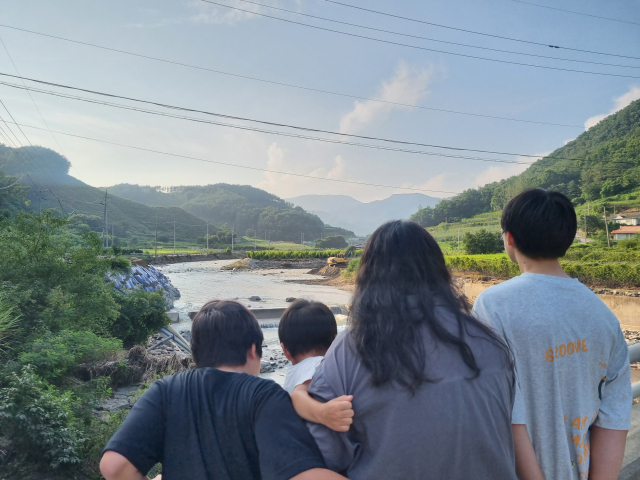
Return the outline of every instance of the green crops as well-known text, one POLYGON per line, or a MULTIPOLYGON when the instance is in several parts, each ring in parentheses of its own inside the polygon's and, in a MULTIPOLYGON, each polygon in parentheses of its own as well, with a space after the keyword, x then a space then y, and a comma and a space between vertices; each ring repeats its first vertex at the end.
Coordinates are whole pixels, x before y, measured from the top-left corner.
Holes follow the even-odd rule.
MULTIPOLYGON (((620 262, 616 263, 598 262, 561 261, 562 266, 567 274, 584 282, 600 282, 613 287, 636 287, 640 286, 640 264, 633 262, 620 262)), ((518 265, 510 261, 504 253, 494 255, 471 255, 449 256, 445 257, 447 264, 452 270, 476 272, 503 278, 511 278, 520 274, 518 265)))

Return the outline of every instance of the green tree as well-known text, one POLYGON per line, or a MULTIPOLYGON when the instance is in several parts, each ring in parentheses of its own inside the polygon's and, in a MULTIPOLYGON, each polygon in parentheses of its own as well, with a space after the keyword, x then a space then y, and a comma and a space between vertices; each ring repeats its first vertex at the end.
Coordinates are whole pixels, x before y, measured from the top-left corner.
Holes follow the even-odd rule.
POLYGON ((137 344, 144 344, 151 334, 157 333, 161 328, 169 325, 170 320, 166 312, 166 301, 161 291, 150 292, 139 289, 122 294, 116 293, 115 298, 119 308, 119 315, 109 328, 109 332, 115 337, 122 340, 125 348, 129 348, 137 344))
POLYGON ((346 248, 348 245, 347 241, 341 236, 331 236, 324 239, 319 239, 314 242, 316 248, 323 249, 339 249, 346 248))
POLYGON ((489 233, 486 229, 482 229, 475 234, 466 233, 464 237, 464 246, 467 254, 486 254, 499 253, 504 250, 504 246, 502 238, 499 233, 489 233))
POLYGON ((81 446, 85 440, 81 431, 78 427, 74 413, 77 401, 70 392, 61 393, 35 374, 32 367, 27 366, 19 373, 10 374, 6 387, 0 389, 0 431, 14 442, 21 453, 33 462, 44 462, 53 468, 81 463, 81 446))
POLYGON ((102 246, 98 236, 90 232, 82 232, 80 244, 76 237, 69 235, 67 228, 68 220, 54 216, 49 210, 38 216, 22 213, 14 218, 6 219, 0 224, 0 281, 4 288, 11 288, 15 295, 15 304, 21 317, 20 327, 27 335, 39 331, 56 331, 70 328, 98 332, 107 332, 109 325, 118 317, 118 307, 113 297, 113 287, 105 281, 105 274, 110 271, 123 271, 129 268, 129 262, 121 257, 100 257, 102 246))

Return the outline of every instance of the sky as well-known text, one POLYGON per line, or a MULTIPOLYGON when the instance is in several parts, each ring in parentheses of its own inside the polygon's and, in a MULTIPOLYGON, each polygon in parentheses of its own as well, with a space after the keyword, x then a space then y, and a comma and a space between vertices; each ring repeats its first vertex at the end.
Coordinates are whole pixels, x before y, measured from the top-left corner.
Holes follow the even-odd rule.
MULTIPOLYGON (((404 0, 395 2, 346 0, 342 3, 451 27, 457 30, 381 15, 322 0, 217 0, 218 6, 201 0, 56 0, 1 0, 0 25, 0 72, 102 92, 232 116, 348 134, 433 145, 511 153, 499 155, 384 142, 175 111, 113 98, 115 103, 253 128, 407 150, 499 159, 503 162, 485 161, 367 148, 157 116, 33 92, 0 85, 0 97, 32 144, 45 146, 64 154, 72 164, 70 174, 97 188, 122 183, 165 186, 229 183, 253 185, 284 198, 307 194, 343 194, 367 202, 399 193, 421 193, 441 198, 522 172, 534 158, 523 156, 549 153, 640 96, 640 3, 632 0, 613 0, 605 5, 595 0, 533 0, 538 4, 621 20, 616 21, 559 11, 510 0, 404 0), (23 29, 202 68, 191 68, 15 30, 23 29), (466 30, 619 56, 591 54, 462 32, 466 30), (558 58, 623 65, 610 66, 497 52, 441 42, 449 42, 558 58), (402 34, 384 33, 276 10, 265 5, 402 34), (291 21, 392 42, 386 43, 295 24, 291 21), (550 67, 541 68, 477 59, 470 56, 550 67), (623 75, 600 75, 560 70, 554 68, 623 75), (301 86, 315 91, 284 86, 277 83, 301 86), (285 22, 249 12, 284 18, 285 22), (477 115, 525 120, 509 121, 477 115), (442 109, 475 115, 446 113, 442 109)), ((26 82, 28 86, 104 101, 104 97, 26 82)), ((4 77, 0 80, 20 84, 19 80, 4 77)), ((0 107, 1 118, 10 119, 0 107)))

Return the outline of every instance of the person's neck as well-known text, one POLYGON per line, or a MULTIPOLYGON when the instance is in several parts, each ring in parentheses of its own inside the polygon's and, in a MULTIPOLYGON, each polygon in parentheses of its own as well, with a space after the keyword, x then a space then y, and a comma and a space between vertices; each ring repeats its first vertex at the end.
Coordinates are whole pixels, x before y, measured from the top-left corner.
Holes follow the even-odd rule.
POLYGON ((292 360, 292 364, 295 365, 307 359, 312 357, 323 356, 327 353, 327 349, 313 349, 313 350, 306 352, 293 356, 292 360))
POLYGON ((238 373, 244 373, 251 374, 246 364, 245 365, 235 366, 219 366, 215 367, 216 369, 227 372, 238 373))
POLYGON ((528 257, 517 251, 516 255, 516 259, 520 269, 521 273, 540 274, 565 278, 570 278, 562 268, 557 258, 549 259, 536 259, 528 257))

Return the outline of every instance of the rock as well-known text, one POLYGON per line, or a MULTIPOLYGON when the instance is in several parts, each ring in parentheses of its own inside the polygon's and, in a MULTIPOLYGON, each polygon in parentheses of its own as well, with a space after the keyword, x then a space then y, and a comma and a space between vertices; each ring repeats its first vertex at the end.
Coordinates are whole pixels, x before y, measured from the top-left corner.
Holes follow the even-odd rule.
POLYGON ((109 398, 103 401, 102 405, 98 409, 104 410, 110 412, 122 409, 129 409, 134 405, 130 400, 130 394, 135 391, 139 389, 139 385, 135 385, 133 386, 123 387, 116 390, 113 394, 112 398, 109 398))
POLYGON ((275 369, 271 364, 270 362, 262 361, 261 362, 261 366, 260 373, 273 372, 275 371, 275 369))
POLYGON ((334 315, 347 315, 348 313, 348 311, 341 306, 339 305, 333 305, 335 306, 331 306, 330 309, 334 315))
POLYGON ((296 300, 298 299, 295 297, 287 297, 286 300, 286 302, 290 303, 295 301, 296 300))
POLYGON ((261 297, 257 296, 252 296, 248 299, 251 301, 260 301, 262 300, 261 297))

